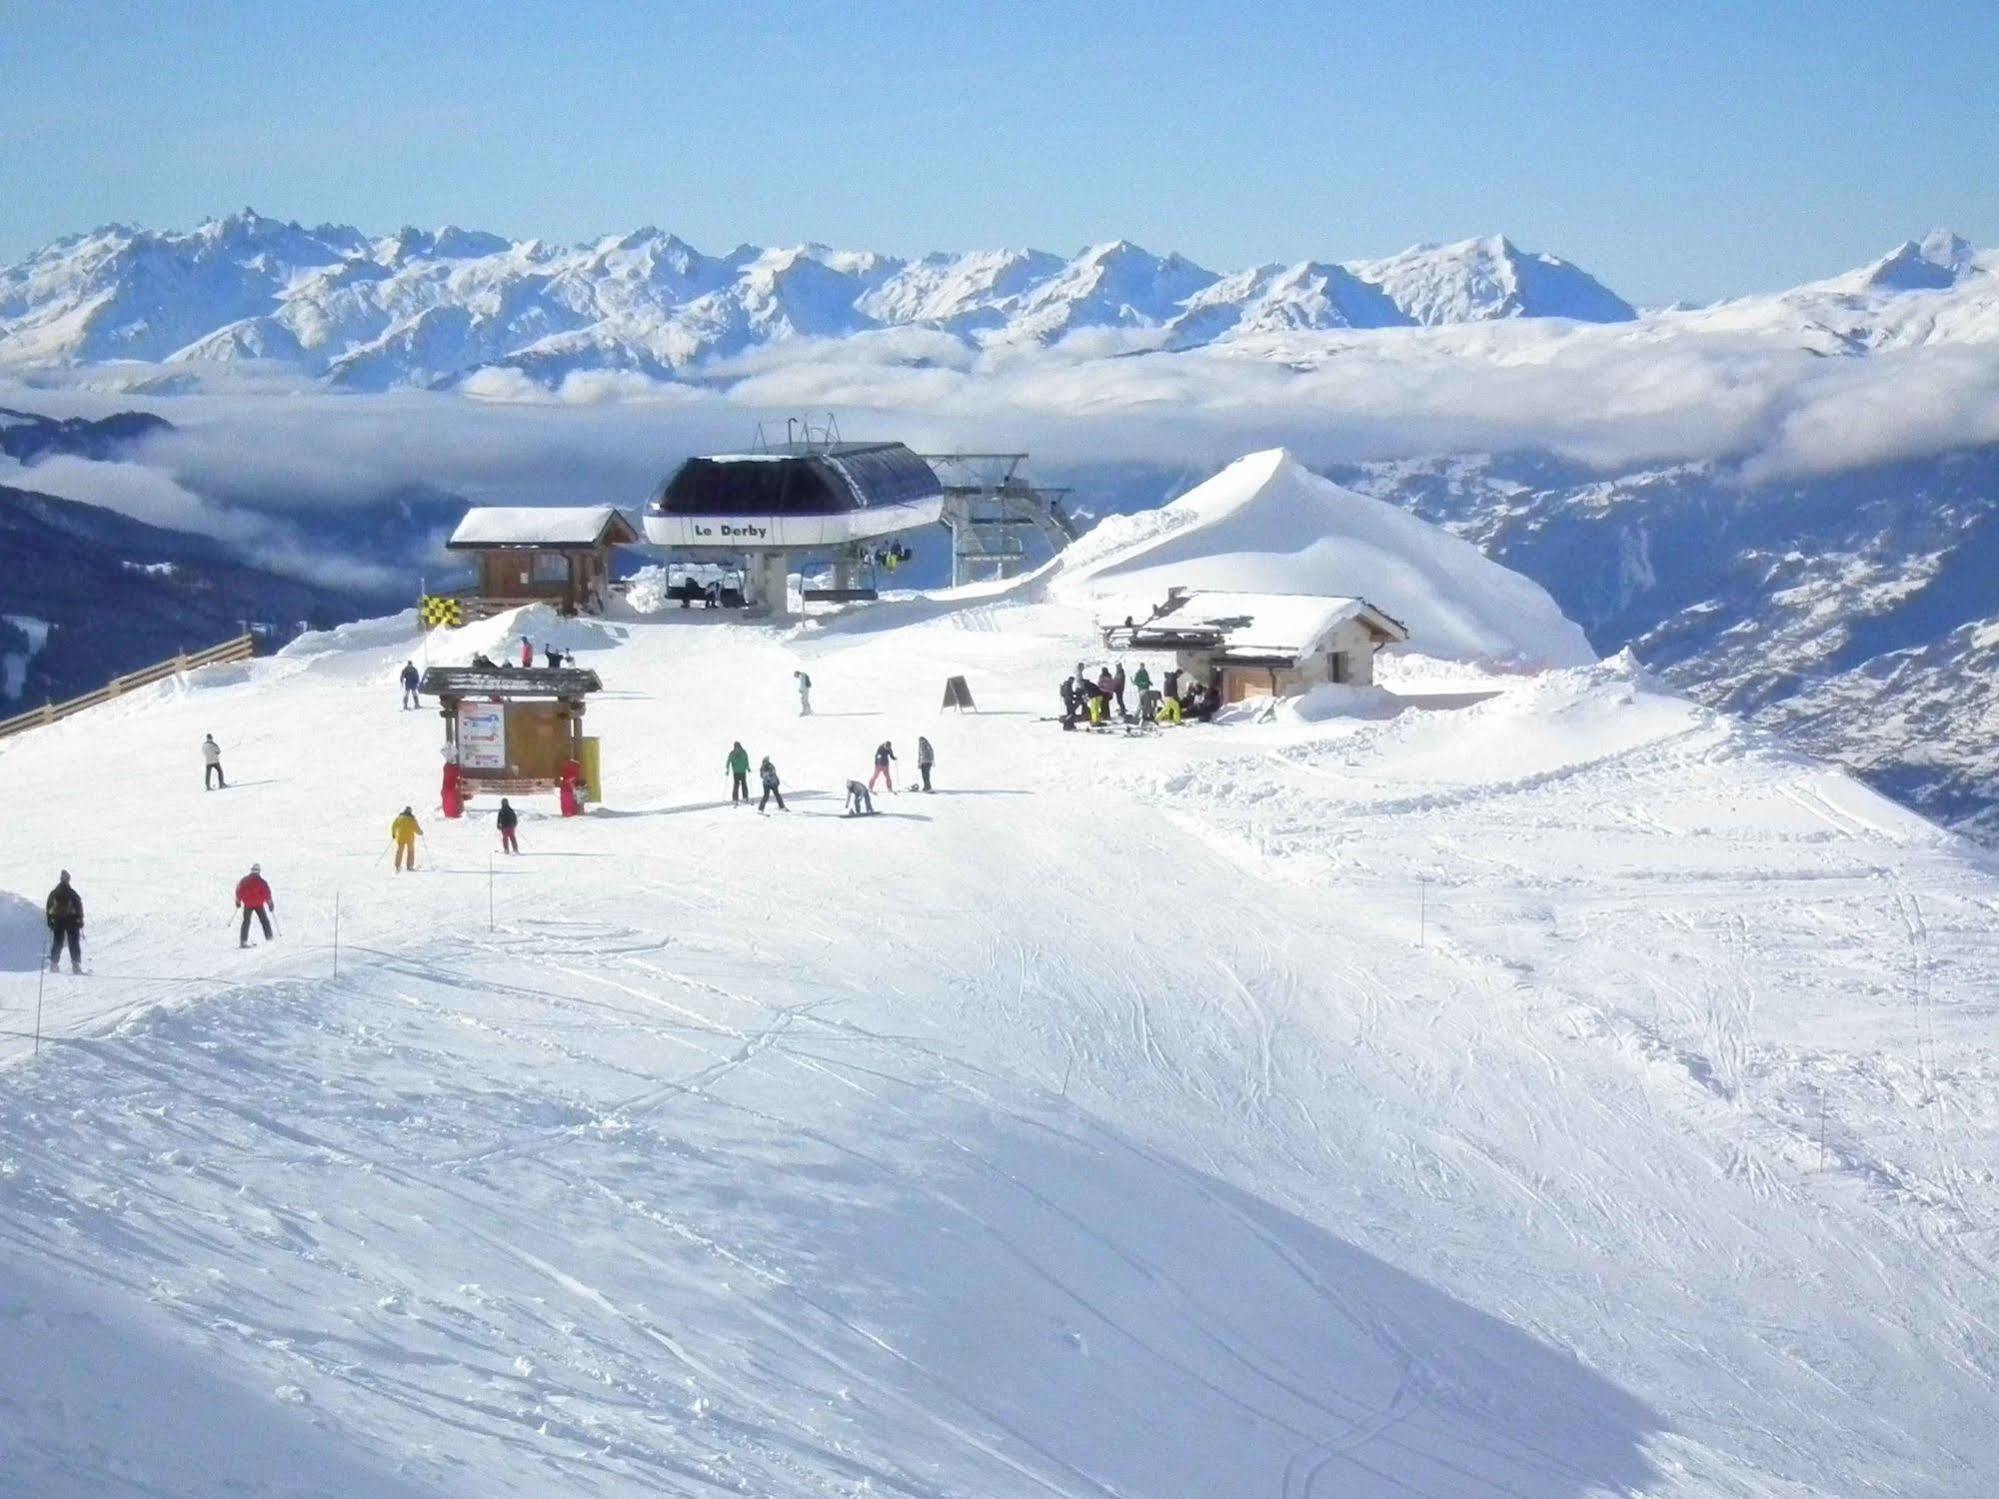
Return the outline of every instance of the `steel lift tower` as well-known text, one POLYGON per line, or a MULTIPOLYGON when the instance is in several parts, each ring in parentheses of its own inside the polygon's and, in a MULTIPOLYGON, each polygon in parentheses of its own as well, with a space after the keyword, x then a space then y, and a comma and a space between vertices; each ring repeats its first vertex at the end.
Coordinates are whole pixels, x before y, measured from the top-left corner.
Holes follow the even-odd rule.
POLYGON ((1052 553, 1061 551, 1078 533, 1062 502, 1069 490, 1031 486, 1019 473, 1027 453, 969 453, 923 454, 944 487, 942 521, 953 532, 952 585, 1011 578, 1026 570, 1029 562, 1028 536, 1038 532, 1052 553))

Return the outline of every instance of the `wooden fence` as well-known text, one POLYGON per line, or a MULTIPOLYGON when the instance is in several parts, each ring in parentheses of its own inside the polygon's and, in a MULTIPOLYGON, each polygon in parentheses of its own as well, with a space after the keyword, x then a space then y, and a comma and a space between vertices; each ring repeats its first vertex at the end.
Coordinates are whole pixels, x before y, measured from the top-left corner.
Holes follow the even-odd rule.
POLYGON ((152 666, 115 678, 103 688, 60 703, 52 703, 0 722, 0 738, 52 723, 75 713, 110 701, 132 690, 165 680, 202 667, 251 659, 255 651, 255 635, 247 633, 197 653, 182 653, 152 666))

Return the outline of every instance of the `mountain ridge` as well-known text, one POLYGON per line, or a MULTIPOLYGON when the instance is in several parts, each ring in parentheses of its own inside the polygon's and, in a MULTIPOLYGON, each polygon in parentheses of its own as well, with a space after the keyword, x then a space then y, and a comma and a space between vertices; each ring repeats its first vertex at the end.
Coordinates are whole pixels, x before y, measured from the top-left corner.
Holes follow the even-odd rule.
POLYGON ((1307 260, 1218 274, 1177 253, 1156 254, 1126 239, 1097 242, 1068 257, 1030 248, 935 252, 910 258, 806 244, 706 252, 652 226, 567 247, 451 226, 370 236, 351 226, 278 221, 248 209, 180 232, 115 224, 61 239, 0 272, 0 367, 69 366, 119 360, 171 363, 277 361, 336 384, 366 388, 447 383, 490 364, 559 375, 580 368, 627 368, 670 378, 699 362, 779 341, 913 326, 951 333, 976 346, 1048 343, 1087 329, 1158 330, 1176 348, 1211 342, 1241 331, 1391 328, 1536 317, 1628 322, 1637 311, 1579 267, 1552 255, 1521 251, 1502 235, 1412 248, 1380 262, 1307 260))

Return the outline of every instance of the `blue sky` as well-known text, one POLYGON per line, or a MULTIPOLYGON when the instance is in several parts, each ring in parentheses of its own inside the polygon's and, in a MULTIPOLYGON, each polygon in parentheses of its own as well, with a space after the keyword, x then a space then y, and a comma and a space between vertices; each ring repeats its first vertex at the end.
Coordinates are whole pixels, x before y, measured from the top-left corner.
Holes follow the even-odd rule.
POLYGON ((630 0, 223 5, 0 0, 0 260, 112 219, 176 227, 237 208, 379 229, 449 222, 568 241, 655 223, 705 248, 810 239, 897 252, 1024 243, 1060 251, 1120 235, 1224 269, 1269 259, 1349 258, 1492 231, 1576 259, 1629 298, 1652 301, 1769 289, 1840 270, 1939 224, 1999 244, 1998 6, 1963 4, 1251 4, 1003 4, 645 4, 630 0))

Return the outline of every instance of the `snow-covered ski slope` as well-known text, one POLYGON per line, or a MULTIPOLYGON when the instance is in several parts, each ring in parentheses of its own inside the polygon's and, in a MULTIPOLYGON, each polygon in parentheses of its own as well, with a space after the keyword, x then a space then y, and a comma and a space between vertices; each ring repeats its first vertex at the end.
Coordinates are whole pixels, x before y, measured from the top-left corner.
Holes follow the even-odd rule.
MULTIPOLYGON (((1042 581, 979 595, 889 602, 786 632, 697 612, 602 624, 526 623, 600 673, 607 805, 569 823, 530 803, 519 855, 490 875, 493 807, 427 826, 419 873, 395 876, 383 858, 391 815, 436 801, 439 719, 396 709, 396 671, 423 648, 404 621, 350 627, 268 659, 138 695, 0 746, 0 886, 37 903, 61 864, 88 902, 87 975, 48 979, 40 1057, 29 1057, 35 930, 0 905, 0 1493, 38 1495, 1188 1496, 1966 1496, 1999 1491, 1992 1031, 1999 879, 1975 852, 1861 787, 1605 663, 1538 675, 1390 667, 1413 701, 1397 715, 1189 727, 1144 738, 1061 732, 1043 718, 1074 661, 1099 657, 1090 609, 1042 581), (875 819, 841 819, 840 788, 889 737, 910 772, 919 731, 938 747, 937 794, 884 796, 875 819), (730 808, 722 762, 733 738, 781 766, 792 812, 730 808), (254 859, 278 892, 280 942, 237 952, 229 891, 254 859), (202 792, 198 741, 221 741, 232 788, 202 792), (981 712, 938 714, 949 673, 967 675, 981 712), (817 716, 796 717, 791 670, 813 675, 817 716)), ((458 657, 510 635, 506 617, 431 644, 458 657)))

